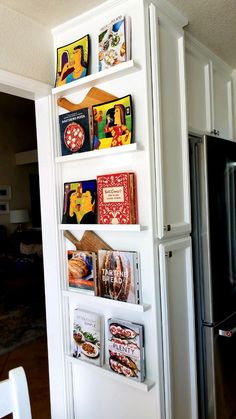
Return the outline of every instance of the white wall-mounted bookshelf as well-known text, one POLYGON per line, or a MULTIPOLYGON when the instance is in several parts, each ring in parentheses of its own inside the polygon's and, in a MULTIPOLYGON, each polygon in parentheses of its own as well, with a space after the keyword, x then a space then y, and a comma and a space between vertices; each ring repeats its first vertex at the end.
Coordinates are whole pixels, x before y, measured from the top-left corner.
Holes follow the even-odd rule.
POLYGON ((88 369, 95 369, 96 373, 104 375, 104 377, 108 378, 122 384, 126 386, 130 386, 134 388, 145 392, 149 392, 155 385, 155 382, 151 380, 146 379, 144 382, 140 382, 124 377, 109 370, 108 366, 104 365, 105 366, 101 367, 87 363, 83 361, 78 360, 74 358, 70 355, 67 355, 67 362, 76 366, 77 366, 88 369))
POLYGON ((64 296, 75 300, 79 302, 83 301, 82 302, 90 307, 94 305, 103 306, 112 308, 113 307, 124 310, 128 310, 136 312, 144 312, 150 309, 152 305, 143 303, 141 304, 133 304, 116 300, 109 299, 96 296, 83 293, 78 291, 70 290, 66 290, 62 292, 64 296))
POLYGON ((128 74, 133 71, 137 71, 138 67, 135 63, 133 59, 129 61, 125 62, 111 68, 98 72, 94 73, 65 85, 53 88, 52 90, 52 94, 58 97, 63 93, 69 93, 67 92, 73 93, 81 87, 84 88, 90 88, 97 85, 99 83, 106 82, 116 78, 122 77, 128 74))
POLYGON ((59 156, 55 158, 56 163, 67 163, 74 161, 87 159, 98 158, 104 156, 116 155, 122 153, 127 153, 137 151, 139 148, 136 142, 131 144, 129 144, 118 147, 99 149, 101 150, 95 150, 89 151, 82 153, 76 153, 71 155, 65 156, 59 156))

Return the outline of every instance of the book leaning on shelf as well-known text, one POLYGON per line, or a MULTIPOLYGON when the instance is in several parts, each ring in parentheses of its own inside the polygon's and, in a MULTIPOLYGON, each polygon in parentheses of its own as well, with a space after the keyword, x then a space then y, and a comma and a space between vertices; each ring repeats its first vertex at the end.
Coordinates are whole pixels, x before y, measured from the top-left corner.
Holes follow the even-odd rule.
POLYGON ((98 250, 98 267, 96 289, 95 294, 101 297, 135 304, 139 304, 141 299, 140 292, 139 269, 138 253, 133 251, 124 251, 102 250, 98 250))
POLYGON ((137 381, 144 381, 145 377, 145 368, 144 345, 144 326, 136 323, 115 318, 110 318, 108 321, 108 336, 109 366, 112 371, 116 373, 137 381))
POLYGON ((133 120, 132 113, 132 104, 131 95, 127 95, 121 98, 104 103, 92 106, 93 114, 93 149, 100 149, 116 147, 130 144, 132 141, 133 120))
POLYGON ((96 179, 88 180, 70 182, 64 183, 64 198, 63 211, 62 224, 92 224, 96 223, 96 179))
POLYGON ((85 293, 90 293, 94 295, 95 284, 96 274, 96 253, 89 251, 71 250, 67 250, 67 276, 68 284, 69 288, 74 290, 76 289, 81 291, 85 293))
POLYGON ((98 39, 98 63, 99 71, 106 69, 118 64, 126 61, 130 59, 131 51, 131 41, 130 43, 131 32, 130 17, 126 16, 120 15, 104 26, 100 29, 98 39))
POLYGON ((104 362, 104 325, 102 316, 96 313, 88 311, 82 310, 79 308, 74 309, 73 324, 72 347, 72 353, 74 357, 87 362, 100 366, 102 366, 104 362))
POLYGON ((137 210, 136 187, 136 183, 135 174, 132 172, 123 172, 119 173, 109 174, 97 176, 97 190, 98 212, 99 224, 137 224, 137 210))
POLYGON ((89 108, 83 108, 85 109, 74 110, 76 111, 66 113, 66 114, 59 115, 60 137, 61 141, 61 151, 62 155, 67 155, 89 151, 92 149, 91 140, 92 124, 92 120, 89 108))

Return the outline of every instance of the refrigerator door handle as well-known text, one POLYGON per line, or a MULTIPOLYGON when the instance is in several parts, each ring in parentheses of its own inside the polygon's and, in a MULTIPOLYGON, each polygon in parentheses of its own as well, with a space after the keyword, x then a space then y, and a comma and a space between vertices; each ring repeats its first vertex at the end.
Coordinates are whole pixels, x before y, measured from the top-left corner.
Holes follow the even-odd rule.
POLYGON ((225 337, 229 338, 233 336, 236 332, 236 327, 235 327, 230 330, 223 330, 219 329, 219 335, 225 337))

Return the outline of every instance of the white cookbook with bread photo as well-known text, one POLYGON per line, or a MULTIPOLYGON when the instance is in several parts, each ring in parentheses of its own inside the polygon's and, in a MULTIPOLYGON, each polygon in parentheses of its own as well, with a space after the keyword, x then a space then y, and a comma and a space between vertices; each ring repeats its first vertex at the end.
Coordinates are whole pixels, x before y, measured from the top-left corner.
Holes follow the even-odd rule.
POLYGON ((67 250, 67 271, 68 285, 70 289, 77 289, 82 291, 86 293, 90 293, 94 294, 94 290, 96 275, 96 252, 87 251, 73 250, 67 250))
POLYGON ((73 310, 73 319, 72 317, 73 325, 72 352, 73 357, 94 364, 98 366, 102 366, 104 362, 104 324, 102 316, 100 314, 81 309, 78 307, 73 310))

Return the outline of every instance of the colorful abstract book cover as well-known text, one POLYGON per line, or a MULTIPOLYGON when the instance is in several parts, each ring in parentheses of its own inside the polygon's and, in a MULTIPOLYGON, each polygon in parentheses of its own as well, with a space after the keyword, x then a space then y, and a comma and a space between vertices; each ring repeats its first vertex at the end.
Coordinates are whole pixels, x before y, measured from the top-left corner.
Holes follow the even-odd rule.
POLYGON ((67 113, 59 116, 60 133, 61 143, 61 149, 62 155, 67 155, 89 151, 91 150, 91 124, 90 113, 89 108, 82 109, 67 113))
POLYGON ((96 273, 96 255, 94 252, 75 250, 67 250, 67 266, 68 284, 70 288, 84 290, 88 291, 94 294, 95 283, 96 273))
POLYGON ((94 137, 93 146, 94 149, 100 149, 126 145, 132 143, 132 129, 133 125, 132 116, 132 107, 131 94, 124 97, 105 103, 93 106, 94 137))
POLYGON ((89 58, 89 35, 84 36, 84 37, 64 46, 57 48, 57 60, 56 77, 56 81, 55 86, 58 87, 79 79, 86 76, 88 72, 89 58))
POLYGON ((130 303, 140 303, 139 288, 139 274, 138 253, 130 251, 101 250, 98 251, 98 264, 97 287, 97 296, 130 303))
POLYGON ((110 369, 116 373, 138 381, 144 381, 145 377, 144 343, 144 329, 143 325, 115 318, 110 318, 108 321, 108 341, 109 363, 110 369))
POLYGON ((135 174, 132 172, 125 172, 121 173, 109 174, 97 176, 97 189, 98 211, 99 224, 135 224, 137 220, 136 191, 135 174))
POLYGON ((130 54, 126 50, 130 47, 129 36, 130 38, 129 21, 123 16, 119 16, 100 29, 98 39, 98 55, 99 71, 106 69, 123 62, 127 60, 130 54))
POLYGON ((96 179, 92 180, 87 180, 83 181, 69 182, 64 184, 64 200, 63 211, 62 224, 92 224, 96 223, 96 179))
POLYGON ((88 311, 82 310, 77 307, 74 311, 73 325, 73 329, 72 350, 73 357, 81 359, 83 361, 89 362, 102 367, 104 360, 104 329, 103 325, 102 318, 99 314, 88 311))

